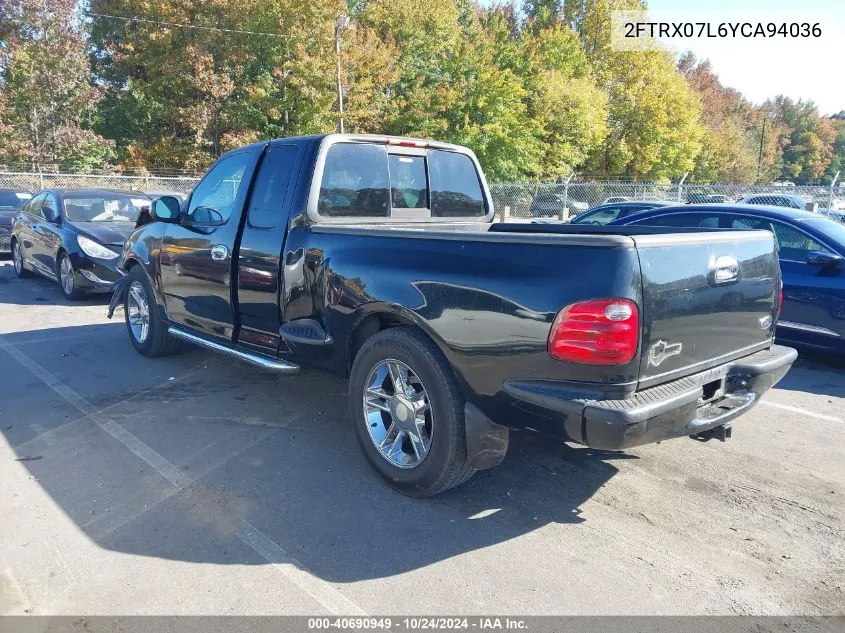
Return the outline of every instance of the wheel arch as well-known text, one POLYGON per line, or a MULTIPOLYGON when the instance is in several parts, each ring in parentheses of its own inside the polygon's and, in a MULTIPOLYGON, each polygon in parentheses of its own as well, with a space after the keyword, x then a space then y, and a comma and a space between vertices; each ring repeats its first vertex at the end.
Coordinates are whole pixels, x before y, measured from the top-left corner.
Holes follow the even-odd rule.
POLYGON ((345 352, 345 370, 348 377, 357 354, 368 339, 382 330, 402 326, 416 329, 433 342, 445 359, 454 375, 464 396, 469 398, 470 390, 466 381, 452 361, 450 349, 443 340, 427 322, 412 311, 397 305, 377 302, 365 305, 360 309, 348 336, 345 352))

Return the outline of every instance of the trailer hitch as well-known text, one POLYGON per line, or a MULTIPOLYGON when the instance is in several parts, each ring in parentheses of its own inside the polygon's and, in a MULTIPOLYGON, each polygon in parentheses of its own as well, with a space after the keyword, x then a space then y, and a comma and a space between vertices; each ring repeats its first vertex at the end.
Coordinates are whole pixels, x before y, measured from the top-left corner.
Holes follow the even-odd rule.
POLYGON ((689 436, 692 439, 703 442, 713 439, 717 439, 722 442, 723 442, 731 438, 731 427, 726 425, 721 425, 711 429, 689 436))

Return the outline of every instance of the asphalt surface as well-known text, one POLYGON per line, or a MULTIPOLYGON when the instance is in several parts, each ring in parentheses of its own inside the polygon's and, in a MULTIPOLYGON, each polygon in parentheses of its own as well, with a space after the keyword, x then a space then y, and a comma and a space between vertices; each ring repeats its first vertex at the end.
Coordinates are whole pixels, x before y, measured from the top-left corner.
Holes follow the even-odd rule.
POLYGON ((733 439, 723 444, 682 439, 620 453, 601 452, 514 433, 506 463, 435 499, 407 499, 382 484, 365 462, 352 430, 343 380, 313 372, 281 378, 195 348, 165 359, 145 360, 130 347, 122 317, 107 321, 105 297, 67 303, 53 283, 42 279, 17 280, 8 261, 0 266, 0 614, 717 614, 845 614, 845 369, 826 360, 801 360, 776 389, 734 426, 733 439))

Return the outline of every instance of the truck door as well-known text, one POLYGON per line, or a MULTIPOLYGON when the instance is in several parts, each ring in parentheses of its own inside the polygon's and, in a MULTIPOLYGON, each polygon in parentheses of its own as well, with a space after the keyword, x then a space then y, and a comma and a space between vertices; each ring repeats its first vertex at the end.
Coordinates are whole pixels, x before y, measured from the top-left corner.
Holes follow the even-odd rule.
POLYGON ((193 191, 187 203, 180 224, 169 224, 163 237, 160 257, 162 286, 169 318, 175 324, 199 331, 208 336, 231 340, 235 324, 231 293, 232 257, 247 191, 260 151, 252 147, 243 151, 226 154, 211 168, 193 191))
POLYGON ((279 344, 279 330, 281 319, 279 306, 280 266, 279 260, 286 233, 288 212, 297 178, 303 162, 300 158, 301 149, 295 144, 274 141, 268 148, 261 162, 247 207, 247 214, 238 251, 237 272, 238 307, 240 319, 239 343, 253 346, 262 352, 275 354, 279 344))

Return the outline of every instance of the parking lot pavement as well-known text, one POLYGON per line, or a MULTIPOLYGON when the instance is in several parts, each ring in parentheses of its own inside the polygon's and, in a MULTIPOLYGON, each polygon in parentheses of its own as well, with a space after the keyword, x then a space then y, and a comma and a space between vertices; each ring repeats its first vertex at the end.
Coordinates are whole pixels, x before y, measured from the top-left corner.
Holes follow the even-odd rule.
POLYGON ((597 451, 514 433, 506 463, 435 499, 411 500, 391 491, 371 472, 357 445, 347 410, 345 381, 314 371, 283 378, 194 348, 164 359, 147 360, 133 352, 121 319, 106 320, 104 297, 69 305, 50 281, 16 279, 9 265, 0 268, 0 613, 75 614, 201 614, 440 613, 465 614, 841 614, 845 612, 845 386, 842 369, 817 360, 801 362, 764 401, 736 425, 728 443, 676 440, 623 453, 597 451))

